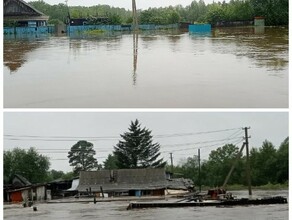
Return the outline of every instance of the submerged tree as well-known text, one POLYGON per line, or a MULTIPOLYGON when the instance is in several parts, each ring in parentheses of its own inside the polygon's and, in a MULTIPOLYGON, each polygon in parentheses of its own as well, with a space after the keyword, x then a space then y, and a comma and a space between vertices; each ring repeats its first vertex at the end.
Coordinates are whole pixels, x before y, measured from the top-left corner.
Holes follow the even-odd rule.
POLYGON ((132 121, 128 131, 121 135, 122 138, 114 148, 114 154, 116 158, 116 164, 118 168, 142 168, 153 167, 151 168, 164 167, 167 162, 163 162, 163 159, 157 159, 160 155, 160 145, 157 143, 153 143, 152 138, 151 131, 145 128, 141 129, 141 125, 137 119, 134 123, 132 121))
POLYGON ((81 140, 71 147, 71 149, 68 153, 68 155, 70 166, 74 166, 74 173, 78 173, 80 171, 86 171, 91 170, 95 168, 98 168, 98 163, 96 159, 94 157, 96 153, 94 149, 93 148, 93 144, 89 142, 82 140, 81 140))

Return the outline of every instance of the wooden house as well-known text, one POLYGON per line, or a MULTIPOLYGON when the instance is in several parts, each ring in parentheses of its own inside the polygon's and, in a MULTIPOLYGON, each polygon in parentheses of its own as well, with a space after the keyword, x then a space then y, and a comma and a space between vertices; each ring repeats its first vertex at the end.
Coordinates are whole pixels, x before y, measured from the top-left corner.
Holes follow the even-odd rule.
POLYGON ((4 0, 3 4, 4 26, 11 26, 13 23, 13 26, 24 27, 36 27, 47 26, 47 22, 49 18, 49 16, 47 16, 22 0, 4 0))
POLYGON ((44 184, 31 184, 25 177, 16 174, 14 177, 10 186, 6 188, 4 201, 15 203, 19 202, 34 201, 42 201, 46 199, 46 185, 44 184))
POLYGON ((106 193, 110 196, 123 196, 121 195, 130 196, 160 196, 164 195, 167 184, 166 174, 164 169, 153 169, 150 168, 146 169, 129 169, 109 170, 87 171, 81 171, 80 174, 79 184, 77 188, 80 194, 99 195, 102 193, 106 193))

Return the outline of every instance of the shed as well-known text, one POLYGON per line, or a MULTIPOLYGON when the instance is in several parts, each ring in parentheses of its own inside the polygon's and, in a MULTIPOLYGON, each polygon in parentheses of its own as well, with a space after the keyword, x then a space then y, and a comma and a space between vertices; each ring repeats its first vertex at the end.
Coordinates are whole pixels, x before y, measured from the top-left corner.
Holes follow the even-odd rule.
POLYGON ((14 203, 26 201, 42 201, 46 200, 46 189, 45 184, 37 184, 39 185, 34 185, 18 188, 12 188, 8 190, 7 191, 8 197, 8 201, 14 203))
POLYGON ((41 12, 34 8, 23 0, 4 0, 3 4, 4 26, 8 24, 13 24, 13 26, 24 27, 32 27, 47 26, 47 22, 49 18, 49 16, 47 16, 41 12))
POLYGON ((58 179, 57 179, 48 183, 47 186, 48 191, 49 189, 50 198, 48 199, 51 199, 62 198, 66 196, 66 190, 70 188, 72 183, 72 180, 65 180, 61 178, 60 178, 58 179))
POLYGON ((254 17, 254 26, 265 26, 265 18, 260 16, 256 17, 254 17))
POLYGON ((81 193, 86 193, 91 194, 104 192, 109 194, 109 196, 118 196, 122 195, 137 196, 159 196, 164 195, 164 191, 167 185, 165 170, 163 169, 145 168, 147 169, 127 169, 109 170, 87 171, 81 171, 80 174, 79 187, 78 185, 77 190, 81 193))
POLYGON ((46 199, 46 184, 32 184, 24 177, 20 175, 16 174, 15 173, 12 183, 9 187, 5 188, 5 201, 11 202, 15 202, 32 201, 42 201, 46 199))

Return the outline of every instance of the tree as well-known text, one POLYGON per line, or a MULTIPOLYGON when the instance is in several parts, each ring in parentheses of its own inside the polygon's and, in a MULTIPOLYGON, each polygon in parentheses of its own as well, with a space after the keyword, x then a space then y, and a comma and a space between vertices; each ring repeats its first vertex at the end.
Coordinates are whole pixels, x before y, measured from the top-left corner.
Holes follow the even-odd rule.
POLYGON ((61 178, 64 176, 64 172, 63 171, 59 171, 52 169, 51 171, 50 169, 48 176, 49 174, 49 178, 51 181, 54 180, 61 178))
POLYGON ((109 154, 107 158, 104 163, 104 169, 113 170, 111 169, 116 169, 118 168, 116 164, 117 164, 117 159, 115 155, 109 154))
POLYGON ((251 3, 254 9, 254 16, 264 16, 265 18, 266 25, 288 25, 289 21, 289 1, 287 0, 250 0, 251 3))
POLYGON ((42 183, 48 180, 48 172, 50 165, 49 158, 40 154, 33 148, 27 150, 18 148, 14 148, 13 150, 9 151, 4 151, 4 183, 10 183, 15 174, 18 174, 23 176, 32 183, 42 183))
POLYGON ((288 136, 280 146, 277 152, 276 173, 276 181, 279 183, 285 183, 289 178, 289 139, 288 136))
POLYGON ((255 150, 251 151, 252 173, 252 175, 253 183, 257 185, 262 185, 270 183, 276 183, 277 169, 277 151, 272 143, 266 140, 265 142, 264 140, 262 147, 258 149, 260 150, 255 150))
POLYGON ((185 162, 184 162, 179 166, 179 170, 176 170, 180 173, 178 174, 182 174, 184 178, 187 178, 192 179, 195 184, 195 185, 199 185, 199 159, 197 155, 196 155, 192 157, 188 157, 185 162))
POLYGON ((96 153, 94 149, 93 148, 93 144, 84 140, 81 140, 71 147, 71 149, 68 153, 68 155, 70 166, 73 166, 74 171, 75 175, 81 171, 86 171, 91 170, 95 168, 98 168, 98 163, 96 159, 94 157, 96 153))
MULTIPOLYGON (((210 180, 206 184, 210 186, 220 186, 222 185, 236 158, 239 151, 238 147, 232 144, 226 144, 224 146, 210 152, 209 159, 202 167, 203 172, 207 174, 208 176, 208 180, 210 180)), ((238 183, 243 183, 242 175, 243 173, 244 167, 242 164, 242 160, 238 160, 232 175, 230 178, 229 183, 233 184, 238 183)))
POLYGON ((132 121, 128 131, 121 135, 122 138, 114 148, 114 155, 116 156, 117 162, 116 164, 120 169, 125 168, 145 168, 150 167, 154 168, 159 167, 164 167, 167 162, 163 162, 163 159, 157 159, 160 155, 160 145, 157 143, 153 143, 152 138, 151 131, 145 128, 141 129, 141 126, 137 118, 135 122, 132 121))

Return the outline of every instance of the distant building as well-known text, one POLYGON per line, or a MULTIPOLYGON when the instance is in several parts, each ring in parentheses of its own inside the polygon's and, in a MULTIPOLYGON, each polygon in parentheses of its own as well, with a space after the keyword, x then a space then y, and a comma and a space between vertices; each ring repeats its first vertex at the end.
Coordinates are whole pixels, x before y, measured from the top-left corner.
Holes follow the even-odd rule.
POLYGON ((87 171, 81 171, 80 174, 79 184, 77 188, 80 194, 87 194, 95 196, 101 193, 105 193, 109 196, 120 196, 124 195, 129 196, 162 196, 165 194, 165 190, 167 186, 167 181, 165 171, 164 169, 153 169, 149 168, 147 169, 127 169, 109 170, 87 171))
POLYGON ((47 191, 49 196, 47 198, 48 200, 52 199, 56 199, 63 198, 67 196, 68 196, 72 195, 66 192, 71 186, 73 180, 65 180, 61 178, 58 179, 54 180, 48 183, 47 184, 47 191))
POLYGON ((4 27, 7 26, 11 26, 12 23, 14 25, 12 26, 23 27, 36 27, 47 26, 47 22, 49 18, 49 16, 47 16, 22 0, 4 0, 3 4, 4 10, 3 8, 4 22, 4 27))
POLYGON ((4 201, 9 202, 15 203, 19 202, 36 201, 42 201, 46 199, 46 185, 44 184, 32 184, 24 177, 20 175, 15 175, 14 177, 11 185, 4 187, 4 201))

